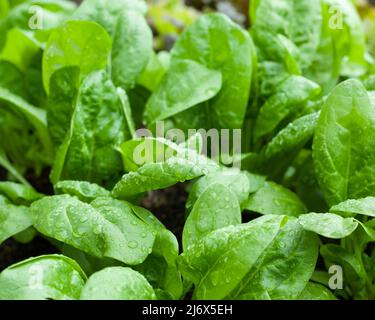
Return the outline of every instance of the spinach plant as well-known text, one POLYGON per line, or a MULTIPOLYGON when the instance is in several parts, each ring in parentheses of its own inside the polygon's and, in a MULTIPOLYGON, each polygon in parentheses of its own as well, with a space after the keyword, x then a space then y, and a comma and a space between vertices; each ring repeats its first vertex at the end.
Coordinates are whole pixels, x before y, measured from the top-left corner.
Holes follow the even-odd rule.
MULTIPOLYGON (((33 246, 35 238, 43 238, 55 248, 55 252, 8 264, 0 273, 0 299, 142 299, 273 299, 296 300, 375 299, 375 289, 375 74, 374 39, 367 39, 360 15, 351 0, 252 0, 249 4, 249 28, 243 28, 221 13, 199 14, 176 1, 165 8, 139 0, 86 0, 79 6, 68 0, 3 0, 0 13, 0 245, 10 241, 33 246), (173 217, 182 232, 173 232, 164 225, 163 217, 170 212, 154 214, 144 200, 145 196, 158 194, 177 185, 188 193, 183 211, 173 217), (241 132, 241 151, 230 145, 226 154, 216 157, 208 151, 215 141, 206 141, 205 133, 223 129, 241 132), (170 50, 160 51, 160 39, 170 28, 177 39, 170 50), (167 11, 185 24, 184 31, 163 22, 159 13, 167 11), (180 141, 164 134, 171 128, 190 134, 180 141), (28 12, 31 6, 38 6, 44 18, 41 22, 28 12), (333 6, 340 15, 340 22, 332 14, 333 6), (157 130, 162 120, 165 131, 157 130)), ((165 200, 171 204, 181 200, 170 197, 165 200)))

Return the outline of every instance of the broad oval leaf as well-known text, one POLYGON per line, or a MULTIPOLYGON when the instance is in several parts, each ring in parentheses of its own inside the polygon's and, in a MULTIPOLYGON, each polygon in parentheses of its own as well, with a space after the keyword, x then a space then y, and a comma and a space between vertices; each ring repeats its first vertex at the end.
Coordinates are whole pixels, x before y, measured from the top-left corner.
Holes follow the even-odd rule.
POLYGON ((96 184, 85 181, 66 180, 64 181, 59 181, 54 187, 55 194, 67 194, 75 196, 82 201, 87 202, 93 201, 98 197, 109 197, 111 192, 96 184))
MULTIPOLYGON (((181 60, 193 60, 205 66, 210 69, 219 70, 222 74, 222 88, 219 93, 209 103, 209 121, 219 128, 240 128, 246 112, 251 84, 251 78, 253 67, 252 63, 253 49, 252 41, 248 33, 230 20, 229 18, 222 14, 216 13, 202 16, 190 26, 185 31, 178 39, 172 51, 172 61, 176 59, 181 60)), ((188 112, 201 112, 193 109, 188 112)))
POLYGON ((297 297, 304 289, 314 270, 318 254, 318 237, 312 233, 304 231, 295 218, 290 218, 283 216, 268 215, 254 220, 249 223, 236 226, 231 226, 214 231, 180 255, 180 269, 184 277, 193 281, 195 285, 194 299, 292 299, 297 297))
POLYGON ((164 120, 212 98, 219 92, 222 86, 222 76, 221 72, 207 67, 192 60, 179 60, 173 61, 169 70, 157 89, 152 95, 147 103, 145 112, 149 125, 159 121, 164 120))
MULTIPOLYGON (((241 206, 245 203, 248 198, 250 191, 253 191, 257 180, 256 181, 257 176, 240 171, 236 169, 227 169, 212 173, 202 177, 196 181, 189 192, 189 196, 187 201, 185 205, 188 214, 192 208, 199 197, 203 194, 205 190, 213 184, 221 184, 228 188, 235 196, 241 206)), ((224 197, 227 194, 223 193, 224 197)))
POLYGON ((305 230, 311 231, 328 238, 337 239, 345 238, 354 232, 358 226, 358 222, 352 218, 343 218, 339 215, 328 213, 310 213, 299 216, 298 220, 305 230))
POLYGON ((366 90, 358 80, 347 80, 336 87, 331 93, 323 106, 315 132, 313 147, 314 164, 317 178, 328 204, 332 206, 348 199, 354 199, 375 194, 375 112, 366 90))
POLYGON ((83 76, 87 75, 92 71, 105 68, 111 48, 111 40, 107 32, 101 26, 96 23, 88 21, 67 21, 52 32, 47 42, 43 57, 43 84, 48 94, 50 90, 50 78, 54 72, 63 67, 72 66, 76 66, 80 67, 80 71, 83 76))
POLYGON ((145 260, 150 253, 155 239, 154 231, 146 224, 135 216, 132 211, 131 206, 124 202, 110 198, 98 198, 89 205, 79 200, 75 197, 67 195, 58 195, 44 198, 32 204, 31 208, 34 227, 43 234, 68 244, 92 255, 98 257, 110 257, 130 265, 138 264, 145 260))
POLYGON ((295 193, 284 187, 273 182, 266 182, 260 189, 250 196, 245 205, 245 209, 262 214, 286 215, 293 216, 297 216, 301 214, 306 213, 306 209, 303 203, 295 193))
POLYGON ((123 88, 126 90, 131 89, 135 84, 138 77, 146 66, 152 54, 152 33, 143 15, 136 11, 128 10, 121 10, 118 16, 113 37, 113 46, 111 54, 111 58, 112 78, 115 85, 123 88))
POLYGON ((198 155, 193 151, 186 157, 174 156, 163 162, 152 163, 148 163, 141 167, 136 171, 125 174, 119 182, 115 186, 112 191, 112 195, 117 198, 125 198, 145 192, 169 187, 179 182, 183 182, 189 180, 199 177, 219 169, 219 165, 213 161, 203 156, 198 155))
POLYGON ((155 300, 156 298, 153 288, 141 274, 129 268, 121 267, 110 267, 93 274, 87 281, 82 291, 80 299, 83 300, 155 300))
POLYGON ((86 280, 86 276, 77 263, 73 260, 67 257, 60 255, 46 255, 28 259, 13 265, 1 272, 0 277, 0 300, 42 300, 51 299, 55 300, 72 299, 79 299, 82 288, 86 280))
POLYGON ((7 239, 29 228, 32 224, 31 216, 29 208, 24 206, 17 206, 10 203, 7 199, 0 195, 0 244, 7 239))
POLYGON ((184 226, 182 239, 183 243, 183 248, 187 248, 195 242, 201 239, 212 231, 232 225, 236 225, 241 223, 241 211, 238 199, 231 189, 220 183, 212 183, 199 195, 186 221, 184 226))
POLYGON ((373 217, 375 217, 375 197, 365 197, 367 198, 355 199, 350 199, 340 203, 332 207, 331 206, 330 212, 331 212, 346 216, 349 215, 349 216, 358 214, 373 217))
POLYGON ((337 300, 337 299, 331 291, 322 285, 313 282, 309 282, 306 286, 302 293, 298 296, 298 300, 337 300))

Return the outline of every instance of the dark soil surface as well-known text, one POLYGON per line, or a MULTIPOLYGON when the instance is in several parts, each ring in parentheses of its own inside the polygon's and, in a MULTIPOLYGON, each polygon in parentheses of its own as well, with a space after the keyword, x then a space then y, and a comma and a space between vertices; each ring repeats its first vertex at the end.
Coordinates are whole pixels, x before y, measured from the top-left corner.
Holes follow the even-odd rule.
POLYGON ((58 251, 51 243, 42 237, 36 236, 33 241, 27 244, 22 244, 11 238, 5 241, 0 247, 0 271, 13 264, 29 258, 41 255, 46 254, 58 253, 58 251))
POLYGON ((182 231, 184 225, 185 205, 187 197, 187 193, 185 189, 186 185, 184 184, 179 184, 170 188, 162 190, 158 190, 150 192, 146 195, 141 204, 144 207, 153 213, 168 229, 174 233, 180 243, 181 243, 182 231))

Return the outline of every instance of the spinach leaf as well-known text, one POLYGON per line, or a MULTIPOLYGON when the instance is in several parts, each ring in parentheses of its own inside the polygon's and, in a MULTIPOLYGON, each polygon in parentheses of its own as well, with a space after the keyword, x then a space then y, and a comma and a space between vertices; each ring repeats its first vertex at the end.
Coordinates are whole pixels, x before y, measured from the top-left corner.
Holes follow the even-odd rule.
POLYGON ((105 71, 97 71, 85 78, 80 88, 71 122, 70 129, 65 139, 58 152, 54 169, 51 177, 53 182, 56 183, 60 180, 84 180, 96 183, 104 183, 111 184, 118 179, 122 170, 121 157, 115 147, 130 137, 126 122, 124 112, 116 88, 108 77, 105 71))
POLYGON ((254 220, 246 224, 227 227, 214 231, 184 252, 180 259, 180 266, 182 274, 195 283, 194 299, 288 299, 295 298, 303 291, 309 280, 314 269, 317 257, 318 241, 315 235, 304 231, 295 219, 284 216, 269 215, 254 220))
POLYGON ((70 181, 66 180, 67 181, 60 181, 54 186, 55 194, 68 194, 76 197, 82 201, 89 203, 99 197, 110 197, 110 192, 102 187, 96 184, 83 181, 73 181, 75 180, 70 181))
POLYGON ((323 286, 319 284, 313 282, 309 282, 306 286, 304 290, 302 292, 298 297, 299 300, 337 300, 337 299, 330 290, 323 286))
POLYGON ((193 179, 218 170, 219 166, 213 161, 192 151, 187 153, 187 156, 175 156, 168 158, 165 162, 147 163, 135 171, 130 172, 124 175, 120 181, 115 186, 112 191, 112 195, 117 198, 125 198, 145 192, 169 187, 179 182, 182 182, 193 179))
POLYGON ((71 67, 64 67, 54 72, 51 77, 50 84, 50 92, 48 97, 47 110, 47 116, 48 130, 55 144, 59 145, 63 142, 66 135, 70 128, 71 118, 75 108, 74 108, 78 93, 80 84, 80 68, 76 66, 71 67))
POLYGON ((28 208, 24 206, 18 206, 14 205, 4 197, 0 195, 0 243, 26 229, 30 227, 32 224, 30 213, 28 208))
POLYGON ((212 98, 219 92, 222 86, 222 74, 218 71, 206 68, 205 66, 190 60, 178 60, 172 62, 171 66, 167 74, 149 100, 146 106, 145 113, 149 124, 151 124, 157 121, 164 120, 212 98), (196 86, 198 82, 200 85, 196 86))
POLYGON ((29 185, 25 185, 9 181, 4 182, 0 182, 0 193, 9 199, 13 203, 19 205, 29 205, 33 202, 43 197, 43 195, 35 191, 35 189, 29 185))
POLYGON ((328 238, 336 239, 340 239, 346 237, 354 232, 354 230, 358 227, 358 223, 355 219, 351 218, 342 218, 341 216, 329 213, 310 213, 299 216, 298 221, 302 226, 306 230, 311 231, 328 238))
POLYGON ((77 20, 89 20, 94 21, 98 23, 104 27, 110 35, 113 35, 115 31, 115 27, 118 19, 119 14, 123 11, 127 11, 132 10, 142 14, 146 13, 147 7, 143 0, 119 0, 115 1, 107 0, 85 0, 73 14, 73 18, 77 20))
POLYGON ((373 217, 375 217, 375 198, 373 197, 365 197, 367 198, 357 199, 350 199, 340 203, 332 207, 331 207, 330 211, 344 216, 350 216, 360 214, 358 215, 363 215, 373 217))
POLYGON ((102 270, 92 275, 87 281, 82 290, 80 298, 82 300, 153 300, 157 298, 152 287, 142 275, 132 269, 123 267, 110 267, 102 270))
MULTIPOLYGON (((211 70, 216 70, 222 73, 222 86, 220 91, 213 99, 177 115, 173 121, 183 128, 195 128, 197 122, 196 117, 203 112, 207 114, 200 115, 216 128, 240 128, 245 116, 251 85, 253 46, 248 34, 222 14, 210 14, 201 17, 185 30, 174 46, 171 55, 171 66, 180 61, 191 60, 211 70), (236 75, 234 80, 233 75, 236 75)), ((182 90, 186 92, 185 83, 181 81, 182 89, 176 86, 172 88, 165 87, 162 92, 157 90, 152 98, 156 100, 163 99, 162 96, 171 97, 182 90)), ((168 73, 166 77, 174 77, 173 73, 168 73)), ((172 80, 167 79, 170 84, 172 80)))
POLYGON ((336 87, 328 97, 322 109, 315 132, 313 147, 313 156, 316 175, 327 202, 331 206, 343 201, 373 195, 375 191, 374 187, 375 169, 374 163, 375 151, 374 143, 375 131, 375 113, 365 89, 358 80, 347 80, 336 87))
POLYGON ((282 215, 297 216, 307 212, 305 206, 295 193, 284 187, 273 182, 266 182, 260 189, 250 196, 246 203, 245 208, 247 210, 258 213, 268 215, 268 214, 277 215, 282 215))
POLYGON ((56 300, 65 299, 79 299, 80 293, 86 280, 86 276, 76 262, 62 255, 46 255, 25 260, 9 267, 0 273, 0 299, 5 300, 11 299, 14 300, 41 300, 52 299, 56 300))
MULTIPOLYGON (((255 192, 258 188, 257 184, 258 180, 258 176, 252 174, 248 174, 235 169, 226 169, 216 172, 212 173, 202 177, 194 183, 189 193, 189 196, 185 206, 188 214, 192 208, 201 195, 204 193, 207 188, 214 184, 219 184, 228 188, 230 193, 234 195, 237 199, 242 208, 248 197, 250 192, 255 192)), ((224 191, 223 195, 226 194, 224 191)))
POLYGON ((67 21, 52 32, 47 42, 43 57, 43 81, 45 89, 49 94, 50 90, 50 79, 53 73, 62 67, 73 66, 78 66, 83 77, 93 71, 102 69, 106 67, 107 61, 111 47, 111 39, 105 30, 99 25, 93 22, 87 21, 67 21))
POLYGON ((75 197, 67 195, 58 195, 44 198, 32 204, 31 208, 34 227, 43 234, 73 246, 94 256, 101 257, 110 257, 128 264, 133 265, 141 263, 151 252, 155 236, 147 225, 137 218, 133 213, 130 205, 124 202, 110 198, 101 197, 96 199, 90 204, 83 203, 75 197))
POLYGON ((135 11, 128 10, 123 10, 118 16, 113 38, 113 46, 111 56, 112 77, 114 84, 127 90, 134 86, 138 77, 146 66, 152 53, 152 33, 143 15, 135 11))
POLYGON ((320 91, 320 87, 315 83, 307 79, 300 76, 290 76, 280 85, 275 93, 266 102, 261 108, 255 126, 255 138, 259 139, 275 130, 282 120, 294 113, 298 112, 299 108, 310 99, 316 97, 320 91))
POLYGON ((183 248, 187 248, 195 242, 201 239, 212 231, 231 225, 237 225, 241 223, 241 210, 236 195, 229 188, 222 184, 218 183, 212 183, 202 192, 196 201, 185 223, 183 233, 183 248))

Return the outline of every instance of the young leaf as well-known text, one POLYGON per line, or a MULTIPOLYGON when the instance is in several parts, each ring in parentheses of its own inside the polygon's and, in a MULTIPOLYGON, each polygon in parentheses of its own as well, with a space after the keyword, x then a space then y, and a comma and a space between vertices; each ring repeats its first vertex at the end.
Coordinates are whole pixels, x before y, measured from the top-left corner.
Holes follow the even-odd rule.
POLYGON ((328 238, 337 239, 345 238, 354 232, 358 226, 358 222, 352 218, 342 218, 341 216, 329 213, 307 213, 299 216, 298 221, 302 226, 306 230, 311 231, 328 238))
POLYGON ((305 288, 302 292, 298 297, 298 300, 337 300, 337 299, 331 291, 322 285, 312 282, 308 282, 305 288))
POLYGON ((111 267, 102 270, 92 275, 87 281, 82 290, 80 298, 82 300, 155 300, 156 298, 153 288, 141 274, 129 268, 121 267, 111 267))
POLYGON ((0 195, 0 244, 7 239, 30 227, 32 224, 29 208, 22 206, 17 206, 10 203, 7 199, 0 195))
POLYGON ((332 207, 331 206, 330 212, 331 212, 346 216, 349 215, 349 216, 358 214, 373 217, 375 217, 375 197, 365 197, 367 198, 357 199, 350 199, 340 203, 332 207))
POLYGON ((219 92, 222 86, 222 75, 219 71, 207 68, 203 65, 191 60, 178 60, 172 62, 171 67, 159 86, 150 98, 146 106, 145 112, 149 125, 157 121, 164 120, 212 98, 219 92), (199 82, 199 86, 195 85, 199 82))
POLYGON ((96 184, 83 181, 69 181, 59 181, 54 187, 55 194, 68 194, 76 197, 82 201, 86 202, 90 202, 94 200, 99 197, 110 197, 110 192, 102 187, 96 184))
POLYGON ((361 83, 356 80, 347 80, 339 85, 331 92, 322 109, 316 129, 313 145, 313 155, 315 168, 318 181, 329 205, 332 206, 348 199, 360 198, 366 196, 375 195, 375 111, 370 102, 367 92, 361 83))
POLYGON ((266 135, 270 134, 280 123, 283 120, 291 114, 298 112, 299 108, 310 99, 318 95, 321 89, 317 84, 307 79, 300 76, 290 76, 278 87, 276 92, 271 96, 261 108, 255 126, 255 138, 259 139, 266 135))
POLYGON ((1 272, 0 277, 0 299, 5 300, 42 300, 51 299, 55 300, 74 299, 79 299, 80 293, 86 280, 86 276, 77 263, 71 259, 61 255, 46 255, 28 259, 13 265, 1 272))
POLYGON ((171 186, 179 182, 183 182, 189 180, 199 177, 219 169, 219 167, 216 163, 209 159, 190 152, 190 157, 184 157, 178 156, 172 157, 163 162, 152 163, 148 163, 139 168, 138 170, 124 175, 120 181, 116 184, 112 191, 112 195, 117 198, 124 198, 142 193, 148 191, 166 188, 171 186))
POLYGON ((121 156, 114 148, 130 137, 120 99, 118 95, 115 87, 104 70, 91 73, 83 82, 78 95, 74 112, 72 117, 70 129, 57 155, 55 167, 53 173, 53 182, 55 183, 60 180, 84 180, 96 183, 113 183, 119 176, 122 171, 121 156))
POLYGON ((145 14, 147 10, 147 6, 143 0, 119 0, 115 1, 103 0, 85 0, 78 8, 73 15, 73 19, 80 20, 89 20, 94 21, 98 23, 104 27, 110 35, 114 35, 116 23, 119 15, 122 11, 127 11, 132 10, 137 12, 141 14, 145 14))
POLYGON ((185 206, 188 214, 192 208, 201 195, 204 193, 207 188, 214 184, 220 184, 228 188, 230 192, 234 194, 238 201, 241 206, 241 208, 248 198, 251 188, 253 193, 255 192, 254 187, 255 182, 253 183, 255 175, 249 174, 240 171, 235 169, 226 169, 215 172, 202 177, 194 183, 189 193, 189 196, 185 206))
POLYGON ((145 260, 150 252, 154 242, 155 236, 150 228, 133 214, 131 206, 124 202, 110 198, 98 198, 89 205, 80 201, 75 197, 67 195, 58 195, 56 196, 46 197, 32 204, 31 208, 34 227, 43 234, 73 246, 94 256, 101 257, 110 257, 130 265, 138 264, 145 260))
POLYGON ((114 84, 127 90, 134 87, 137 78, 145 67, 152 53, 152 33, 143 15, 135 11, 129 10, 122 10, 118 16, 113 37, 113 46, 111 54, 111 59, 112 77, 114 84))
MULTIPOLYGON (((185 31, 179 38, 173 48, 171 57, 172 63, 176 60, 192 60, 204 66, 209 69, 220 71, 222 75, 222 88, 218 94, 208 103, 209 117, 206 121, 213 123, 214 127, 223 128, 240 128, 243 122, 246 111, 251 84, 253 48, 252 42, 247 32, 242 29, 223 14, 215 13, 214 14, 204 15, 191 25, 185 31)), ((189 115, 187 117, 184 112, 185 122, 191 123, 188 117, 195 117, 197 112, 202 113, 203 106, 198 106, 198 109, 192 109, 188 111, 189 115)))
POLYGON ((53 31, 47 42, 43 57, 43 81, 45 89, 49 94, 50 90, 50 78, 54 72, 63 67, 72 66, 76 66, 80 67, 80 72, 82 76, 87 76, 91 71, 98 70, 105 68, 111 47, 111 39, 105 30, 99 25, 93 22, 87 21, 67 21, 58 28, 53 31))
POLYGON ((298 197, 297 195, 288 189, 282 186, 272 182, 266 182, 259 190, 250 196, 245 205, 245 209, 262 214, 268 215, 269 214, 278 215, 282 215, 297 216, 307 212, 304 204, 298 197))
POLYGON ((195 202, 193 207, 184 225, 182 241, 183 241, 183 248, 187 248, 195 242, 201 239, 212 231, 232 225, 237 225, 241 223, 241 211, 237 197, 228 187, 220 183, 212 183, 201 193, 195 202))
POLYGON ((313 272, 318 254, 318 239, 314 234, 304 231, 295 219, 284 216, 269 215, 254 220, 249 223, 220 229, 213 232, 184 252, 180 257, 180 268, 183 275, 194 282, 195 286, 194 299, 294 299, 303 291, 313 272))
POLYGON ((43 197, 43 195, 35 191, 33 187, 8 181, 4 182, 0 182, 0 193, 7 197, 12 203, 16 204, 29 205, 34 201, 38 200, 43 197))
POLYGON ((71 119, 74 110, 80 84, 80 68, 77 66, 67 66, 69 67, 64 67, 54 72, 51 77, 50 82, 50 92, 48 97, 47 110, 47 115, 48 129, 55 144, 60 145, 63 141, 70 127, 71 119))

